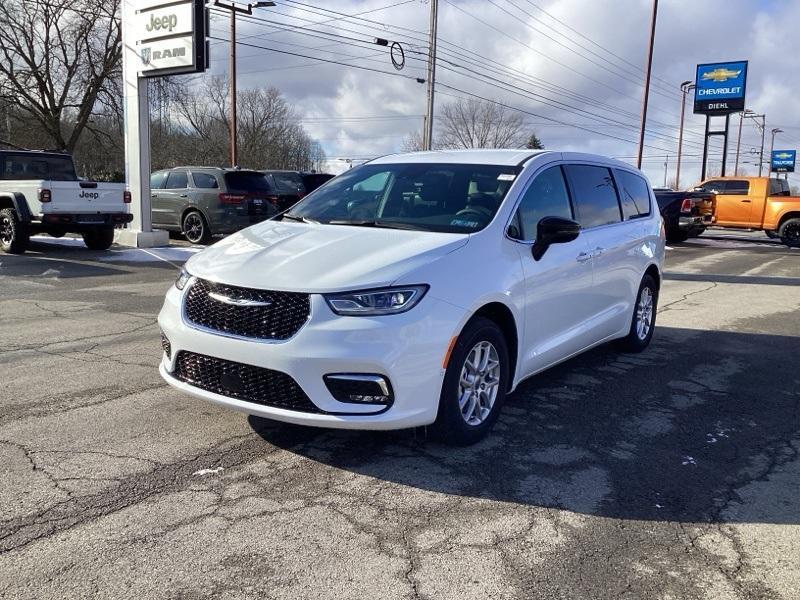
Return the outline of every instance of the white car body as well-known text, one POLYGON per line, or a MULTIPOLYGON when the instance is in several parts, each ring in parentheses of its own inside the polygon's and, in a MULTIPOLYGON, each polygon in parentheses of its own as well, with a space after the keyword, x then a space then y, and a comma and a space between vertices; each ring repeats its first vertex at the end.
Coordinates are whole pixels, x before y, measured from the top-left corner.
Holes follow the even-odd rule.
POLYGON ((32 180, 0 180, 0 192, 15 192, 23 195, 33 218, 44 220, 47 215, 59 215, 64 214, 81 215, 88 220, 79 222, 91 223, 91 216, 101 214, 126 214, 130 206, 124 202, 124 193, 127 189, 125 184, 70 181, 32 180), (39 201, 41 190, 50 190, 51 200, 45 203, 39 201))
POLYGON ((298 424, 357 429, 396 429, 431 424, 436 418, 450 344, 479 310, 502 312, 513 317, 511 390, 526 378, 597 345, 628 335, 639 287, 645 272, 651 272, 659 282, 665 247, 661 217, 648 183, 651 209, 647 217, 584 230, 573 242, 552 245, 541 260, 531 258, 532 243, 509 238, 508 228, 522 194, 543 169, 562 164, 597 165, 642 175, 626 163, 593 155, 544 151, 485 150, 418 153, 383 157, 369 164, 422 162, 519 166, 520 170, 492 221, 483 230, 468 234, 409 231, 281 221, 264 221, 229 237, 191 258, 185 266, 192 278, 182 291, 173 286, 168 292, 158 322, 170 345, 170 355, 164 354, 159 371, 169 384, 194 396, 255 415, 298 424), (231 337, 199 328, 187 320, 182 308, 185 296, 197 278, 239 287, 310 294, 310 316, 294 337, 278 342, 231 337), (175 357, 182 350, 278 371, 292 376, 321 412, 307 413, 260 405, 201 389, 174 377, 175 357), (416 284, 431 286, 420 302, 405 313, 385 316, 342 316, 335 314, 321 294, 416 284), (385 375, 394 390, 394 402, 388 410, 336 401, 322 379, 330 373, 364 373, 385 375))

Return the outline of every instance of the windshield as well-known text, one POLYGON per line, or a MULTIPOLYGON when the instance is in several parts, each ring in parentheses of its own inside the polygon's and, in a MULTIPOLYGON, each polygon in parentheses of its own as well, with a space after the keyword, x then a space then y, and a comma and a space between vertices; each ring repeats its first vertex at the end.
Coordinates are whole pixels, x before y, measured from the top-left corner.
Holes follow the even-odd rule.
POLYGON ((364 165, 340 175, 293 207, 288 216, 324 223, 415 229, 428 231, 470 233, 481 230, 490 223, 516 176, 517 168, 507 166, 421 163, 364 165))
POLYGON ((266 176, 258 172, 229 172, 224 175, 228 190, 248 192, 262 192, 269 193, 272 191, 266 176))
POLYGON ((7 180, 41 180, 64 181, 77 181, 77 177, 72 160, 69 156, 49 155, 32 152, 33 153, 0 153, 0 179, 7 180))

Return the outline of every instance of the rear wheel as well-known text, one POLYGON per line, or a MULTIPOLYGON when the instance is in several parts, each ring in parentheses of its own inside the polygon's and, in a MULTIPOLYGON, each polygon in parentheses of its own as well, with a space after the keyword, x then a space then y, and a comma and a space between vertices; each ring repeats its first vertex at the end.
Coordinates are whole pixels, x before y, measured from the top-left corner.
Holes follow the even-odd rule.
POLYGON ((84 232, 82 235, 84 242, 88 249, 98 251, 103 251, 108 249, 113 244, 114 236, 114 227, 98 227, 84 232))
POLYGON ((654 279, 651 275, 645 274, 640 285, 634 310, 630 329, 627 336, 618 341, 618 348, 624 352, 638 353, 646 349, 652 338, 655 326, 658 295, 658 289, 654 279))
POLYGON ((5 252, 11 254, 23 254, 27 248, 29 241, 29 232, 26 224, 20 221, 15 210, 11 208, 0 210, 0 248, 5 252))
POLYGON ((509 373, 509 358, 506 341, 500 329, 493 321, 483 318, 476 318, 469 322, 459 337, 452 351, 446 371, 436 420, 432 427, 433 433, 444 442, 456 445, 468 445, 476 443, 486 436, 497 419, 505 399, 509 373))
POLYGON ((191 211, 184 217, 183 224, 183 234, 188 241, 195 244, 206 244, 210 242, 211 238, 211 234, 208 225, 200 212, 196 211, 191 211))
POLYGON ((686 241, 689 237, 689 233, 687 231, 678 229, 672 229, 667 231, 666 236, 667 241, 673 243, 686 241))
POLYGON ((779 234, 782 243, 793 248, 800 248, 800 218, 791 218, 784 222, 780 227, 779 234))

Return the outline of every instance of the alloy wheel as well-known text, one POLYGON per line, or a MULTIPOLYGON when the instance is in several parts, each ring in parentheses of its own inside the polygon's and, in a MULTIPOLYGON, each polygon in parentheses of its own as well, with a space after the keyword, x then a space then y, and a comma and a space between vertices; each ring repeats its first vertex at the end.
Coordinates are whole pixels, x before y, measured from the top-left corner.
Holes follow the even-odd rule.
POLYGON ((202 218, 199 214, 193 213, 186 217, 184 224, 184 233, 187 240, 193 243, 198 243, 203 238, 204 232, 204 224, 202 218))
POLYGON ((0 218, 0 241, 5 245, 9 245, 13 242, 14 234, 13 224, 8 216, 4 215, 0 218))
POLYGON ((794 223, 788 223, 784 228, 783 232, 783 236, 792 243, 800 243, 800 224, 794 223))
POLYGON ((650 332, 652 326, 653 314, 653 293, 651 289, 646 286, 642 288, 636 310, 636 332, 640 340, 645 340, 650 332))
POLYGON ((481 341, 474 346, 467 356, 461 371, 459 382, 459 406, 462 417, 468 425, 477 426, 484 422, 490 415, 498 394, 500 379, 500 362, 498 352, 492 343, 487 341, 481 341))

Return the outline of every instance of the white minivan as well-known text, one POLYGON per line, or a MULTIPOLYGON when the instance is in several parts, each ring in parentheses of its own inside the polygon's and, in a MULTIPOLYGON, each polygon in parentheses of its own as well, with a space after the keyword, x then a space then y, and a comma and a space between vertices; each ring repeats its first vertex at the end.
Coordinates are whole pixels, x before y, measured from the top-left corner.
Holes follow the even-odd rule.
POLYGON ((507 394, 526 378, 606 341, 618 340, 621 350, 643 351, 653 335, 665 244, 662 221, 649 183, 637 169, 616 160, 587 154, 521 150, 466 150, 401 154, 379 158, 334 178, 285 213, 232 235, 191 258, 169 292, 159 318, 164 352, 159 372, 170 385, 203 399, 263 417, 303 425, 357 429, 394 429, 430 425, 441 438, 458 445, 481 440, 496 420, 507 394))

